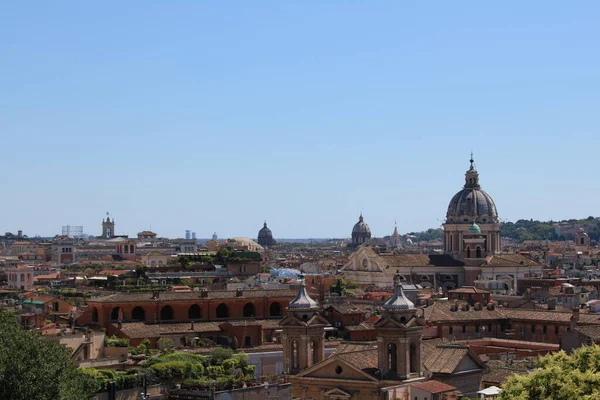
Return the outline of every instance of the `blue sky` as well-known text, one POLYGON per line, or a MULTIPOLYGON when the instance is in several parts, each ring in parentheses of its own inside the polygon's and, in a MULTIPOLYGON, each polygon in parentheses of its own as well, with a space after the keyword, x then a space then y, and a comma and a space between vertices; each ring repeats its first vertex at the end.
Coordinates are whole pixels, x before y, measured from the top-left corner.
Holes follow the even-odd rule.
POLYGON ((254 236, 266 218, 276 237, 347 237, 361 210, 376 236, 391 234, 396 219, 401 233, 439 226, 451 196, 461 188, 470 153, 473 149, 483 188, 494 197, 501 219, 557 219, 599 215, 598 155, 600 116, 600 23, 600 4, 592 1, 464 2, 369 1, 107 2, 92 4, 88 2, 4 2, 0 14, 0 127, 3 173, 0 201, 0 230, 45 235, 58 234, 62 225, 83 225, 86 232, 100 235, 100 220, 109 210, 116 220, 116 233, 132 234, 150 227, 161 236, 180 237, 187 228, 201 236, 254 236))

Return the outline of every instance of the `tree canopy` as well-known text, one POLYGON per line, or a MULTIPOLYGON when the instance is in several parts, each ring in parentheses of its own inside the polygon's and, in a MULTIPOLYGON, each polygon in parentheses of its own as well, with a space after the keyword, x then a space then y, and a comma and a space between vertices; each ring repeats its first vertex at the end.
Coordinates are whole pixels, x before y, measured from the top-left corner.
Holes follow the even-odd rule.
POLYGON ((0 399, 23 400, 45 400, 49 399, 70 400, 87 400, 94 391, 93 384, 87 375, 70 360, 69 350, 56 343, 45 340, 35 333, 22 330, 17 322, 16 315, 9 311, 0 309, 0 399))
POLYGON ((568 356, 564 351, 541 357, 536 364, 537 369, 533 373, 525 375, 515 375, 509 378, 503 386, 503 391, 498 400, 542 400, 546 399, 561 400, 569 400, 574 399, 585 400, 600 399, 600 347, 593 345, 581 347, 568 356))

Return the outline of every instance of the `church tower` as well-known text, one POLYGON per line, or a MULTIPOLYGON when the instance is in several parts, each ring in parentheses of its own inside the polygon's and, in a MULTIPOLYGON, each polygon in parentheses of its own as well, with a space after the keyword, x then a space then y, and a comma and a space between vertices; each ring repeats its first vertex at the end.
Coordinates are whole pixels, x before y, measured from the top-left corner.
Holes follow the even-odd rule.
POLYGON ((110 219, 107 212, 107 216, 106 220, 103 220, 102 225, 102 234, 99 238, 106 239, 110 239, 115 236, 115 233, 114 228, 115 224, 114 219, 114 217, 112 221, 110 219))
POLYGON ((398 379, 402 380, 419 377, 421 370, 421 359, 420 355, 423 326, 422 321, 417 318, 415 305, 404 295, 400 274, 396 273, 394 277, 394 295, 381 307, 382 317, 375 325, 377 333, 378 361, 382 379, 398 379))
POLYGON ((320 316, 318 303, 309 296, 306 290, 304 278, 303 277, 296 296, 289 304, 287 310, 287 316, 279 324, 282 328, 283 358, 283 369, 286 373, 295 374, 323 360, 324 358, 324 328, 330 325, 327 320, 320 316))
POLYGON ((401 244, 401 241, 400 236, 397 229, 397 225, 395 224, 394 230, 392 236, 391 234, 390 244, 392 248, 399 248, 401 244))
POLYGON ((470 167, 465 176, 465 185, 450 201, 448 208, 445 222, 443 226, 444 232, 444 252, 458 255, 465 258, 482 258, 476 255, 484 256, 487 254, 493 254, 501 251, 501 239, 500 232, 501 226, 495 204, 491 196, 481 189, 479 181, 479 174, 474 165, 473 155, 471 153, 470 167))

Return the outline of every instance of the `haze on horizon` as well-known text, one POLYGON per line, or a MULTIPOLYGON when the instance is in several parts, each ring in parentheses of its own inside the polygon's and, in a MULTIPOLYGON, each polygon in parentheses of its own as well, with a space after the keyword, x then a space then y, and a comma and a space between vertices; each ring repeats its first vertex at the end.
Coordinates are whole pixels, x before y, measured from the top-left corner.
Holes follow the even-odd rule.
POLYGON ((83 225, 85 233, 98 235, 107 210, 116 221, 116 233, 133 235, 150 227, 162 237, 182 237, 186 228, 197 232, 197 238, 255 236, 266 219, 276 238, 348 237, 361 211, 376 237, 392 234, 395 219, 401 234, 440 226, 451 198, 463 185, 470 152, 474 151, 483 189, 494 198, 501 220, 582 218, 598 215, 599 75, 600 3, 589 1, 570 3, 547 1, 488 3, 327 2, 270 2, 126 3, 111 1, 95 4, 75 2, 4 3, 0 34, 3 38, 0 71, 0 128, 4 172, 0 210, 0 230, 45 236, 59 235, 62 225, 83 225))

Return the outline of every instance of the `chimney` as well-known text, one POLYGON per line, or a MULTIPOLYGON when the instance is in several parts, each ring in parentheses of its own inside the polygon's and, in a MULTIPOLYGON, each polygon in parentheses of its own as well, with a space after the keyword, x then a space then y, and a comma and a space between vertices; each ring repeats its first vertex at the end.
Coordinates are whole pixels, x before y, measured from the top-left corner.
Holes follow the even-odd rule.
POLYGON ((487 308, 489 311, 493 311, 495 308, 495 307, 494 303, 490 302, 487 304, 487 308))
POLYGON ((203 298, 207 298, 208 296, 208 290, 206 288, 202 288, 201 290, 200 288, 200 297, 203 298))
POLYGON ((547 310, 555 310, 556 308, 556 300, 555 298, 551 298, 547 300, 547 310))
POLYGON ((474 306, 474 310, 478 311, 482 310, 482 308, 481 303, 477 302, 476 302, 474 306))
POLYGON ((243 295, 243 289, 241 288, 237 288, 236 291, 236 297, 242 297, 243 295))
POLYGON ((577 324, 579 320, 580 313, 579 312, 579 308, 574 308, 573 311, 572 315, 570 319, 570 330, 574 330, 577 326, 577 324))
POLYGON ((455 300, 451 305, 450 310, 454 312, 456 312, 458 309, 458 302, 455 300))
POLYGON ((156 290, 154 291, 153 291, 152 295, 152 299, 155 300, 159 299, 160 297, 160 291, 156 290))
POLYGON ((194 331, 195 327, 194 324, 194 320, 191 320, 191 325, 190 330, 194 331))
POLYGON ((469 305, 470 304, 466 303, 464 305, 463 303, 462 310, 463 311, 469 311, 469 305))

